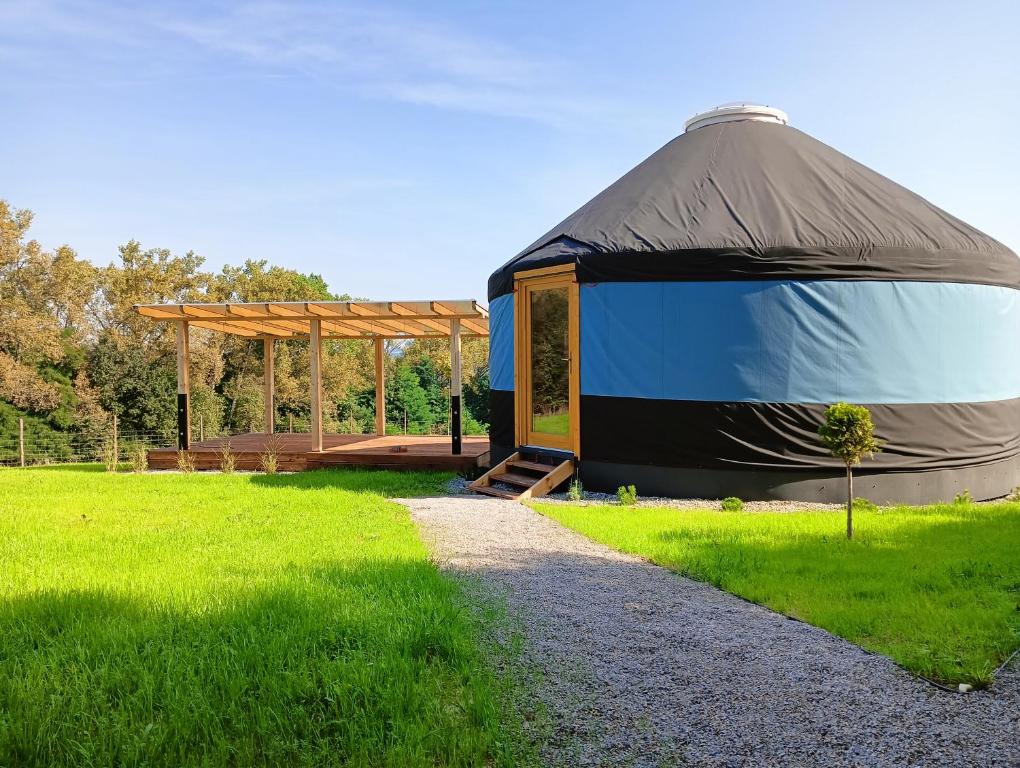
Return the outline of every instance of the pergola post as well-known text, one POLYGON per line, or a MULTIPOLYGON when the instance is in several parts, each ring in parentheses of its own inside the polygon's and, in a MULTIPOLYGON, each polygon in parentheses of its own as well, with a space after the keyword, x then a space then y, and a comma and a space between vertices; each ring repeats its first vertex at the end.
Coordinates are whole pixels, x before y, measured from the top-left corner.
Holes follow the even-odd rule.
POLYGON ((384 338, 376 337, 374 341, 375 363, 375 430, 377 435, 384 436, 386 432, 385 374, 385 342, 384 338))
POLYGON ((451 372, 451 432, 452 454, 457 455, 462 454, 462 432, 461 413, 462 373, 460 319, 451 319, 450 324, 450 350, 451 372))
POLYGON ((264 410, 265 430, 266 434, 273 434, 275 430, 275 362, 274 352, 275 348, 275 337, 267 336, 263 338, 264 366, 264 410))
POLYGON ((178 446, 179 450, 188 450, 191 442, 190 421, 190 390, 189 367, 190 359, 189 336, 189 327, 187 321, 176 321, 177 401, 177 418, 178 446))
POLYGON ((321 321, 317 319, 311 319, 309 344, 310 358, 310 385, 311 419, 312 451, 322 451, 323 446, 322 425, 322 414, 321 351, 322 347, 321 330, 321 321))

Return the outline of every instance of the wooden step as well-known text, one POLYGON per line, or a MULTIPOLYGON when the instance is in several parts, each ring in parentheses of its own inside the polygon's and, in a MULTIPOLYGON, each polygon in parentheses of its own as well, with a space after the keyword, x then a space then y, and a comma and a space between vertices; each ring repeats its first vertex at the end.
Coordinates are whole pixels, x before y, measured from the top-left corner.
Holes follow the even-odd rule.
POLYGON ((491 481, 522 488, 531 488, 539 478, 532 475, 525 475, 512 472, 505 472, 490 475, 491 481))
POLYGON ((523 459, 519 453, 515 453, 470 484, 470 489, 482 494, 515 500, 526 500, 544 496, 569 479, 574 470, 574 459, 567 459, 556 465, 548 465, 523 459), (521 489, 517 492, 493 488, 492 483, 497 483, 511 486, 521 489), (533 472, 533 475, 510 471, 512 469, 522 469, 526 472, 533 472))
POLYGON ((482 494, 509 500, 516 500, 519 496, 519 494, 513 492, 505 491, 489 486, 478 486, 472 488, 476 492, 482 494))
POLYGON ((556 466, 522 459, 517 459, 506 462, 508 467, 523 469, 546 474, 556 466))

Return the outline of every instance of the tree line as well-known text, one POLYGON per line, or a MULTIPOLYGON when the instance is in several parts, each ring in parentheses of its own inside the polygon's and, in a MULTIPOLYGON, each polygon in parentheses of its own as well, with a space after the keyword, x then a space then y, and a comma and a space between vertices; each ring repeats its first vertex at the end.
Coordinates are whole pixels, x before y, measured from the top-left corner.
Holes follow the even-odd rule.
MULTIPOLYGON (((57 454, 93 442, 107 430, 115 414, 121 431, 170 441, 176 432, 176 361, 174 326, 138 316, 133 305, 154 303, 354 300, 350 294, 333 292, 322 277, 253 260, 215 272, 205 269, 205 259, 190 251, 182 255, 129 240, 107 266, 95 266, 66 245, 49 252, 28 235, 34 214, 0 200, 0 436, 15 433, 19 417, 38 440, 51 441, 57 454)), ((207 435, 264 430, 262 342, 194 327, 191 334, 192 428, 200 421, 207 435)), ((444 432, 449 422, 449 342, 440 339, 387 342, 386 369, 387 422, 392 430, 419 433, 444 432)), ((322 369, 324 430, 341 433, 374 431, 374 353, 368 340, 326 340, 323 345, 322 369)), ((309 423, 308 340, 289 340, 275 344, 276 427, 309 423)), ((463 340, 465 433, 484 433, 488 427, 488 339, 463 340)))

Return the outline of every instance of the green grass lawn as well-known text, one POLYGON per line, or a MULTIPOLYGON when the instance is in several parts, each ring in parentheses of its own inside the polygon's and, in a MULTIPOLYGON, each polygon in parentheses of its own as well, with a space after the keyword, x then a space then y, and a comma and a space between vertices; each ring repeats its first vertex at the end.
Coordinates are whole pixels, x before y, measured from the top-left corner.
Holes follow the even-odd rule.
POLYGON ((275 476, 202 474, 112 475, 92 468, 0 469, 0 765, 152 766, 349 765, 489 765, 509 762, 509 737, 501 730, 497 682, 482 659, 474 622, 465 616, 459 588, 432 565, 406 510, 385 497, 435 492, 445 485, 448 475, 340 470, 275 476))
POLYGON ((899 507, 855 513, 855 540, 845 540, 845 518, 842 512, 732 513, 637 507, 535 504, 536 510, 610 547, 628 552, 825 629, 873 651, 887 655, 906 668, 927 677, 949 683, 989 684, 995 667, 1020 645, 1020 504, 948 505, 924 508, 899 507))
POLYGON ((544 434, 565 435, 569 433, 569 412, 562 412, 553 414, 533 416, 533 430, 544 434))

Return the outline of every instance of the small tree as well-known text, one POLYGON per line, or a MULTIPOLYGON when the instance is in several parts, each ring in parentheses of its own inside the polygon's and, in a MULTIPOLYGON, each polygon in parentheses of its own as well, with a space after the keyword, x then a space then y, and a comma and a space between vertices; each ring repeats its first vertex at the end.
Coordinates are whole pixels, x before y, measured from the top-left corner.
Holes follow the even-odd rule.
POLYGON ((826 409, 825 422, 819 429, 821 440, 834 456, 842 460, 846 464, 847 482, 847 538, 853 539, 853 524, 852 517, 853 495, 852 466, 860 464, 864 457, 870 457, 881 450, 881 442, 874 437, 874 427, 870 413, 866 407, 839 402, 826 409))

